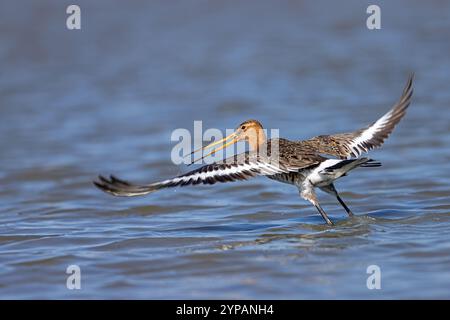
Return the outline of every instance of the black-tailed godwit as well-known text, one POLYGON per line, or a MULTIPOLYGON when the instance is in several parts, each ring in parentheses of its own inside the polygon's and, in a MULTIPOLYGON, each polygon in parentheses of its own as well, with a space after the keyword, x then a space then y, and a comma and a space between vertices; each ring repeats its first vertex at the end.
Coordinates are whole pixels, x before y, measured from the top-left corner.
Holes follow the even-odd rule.
POLYGON ((248 120, 239 125, 235 132, 221 140, 193 152, 207 149, 220 145, 219 147, 201 158, 201 159, 239 141, 248 141, 249 151, 239 154, 216 163, 205 165, 197 169, 171 179, 145 185, 139 185, 130 183, 117 178, 111 175, 109 179, 101 176, 94 183, 99 189, 116 196, 138 196, 148 194, 158 190, 171 187, 204 184, 213 184, 217 182, 228 182, 247 179, 258 176, 264 176, 277 181, 294 185, 298 188, 301 197, 310 202, 315 206, 328 225, 333 224, 320 205, 315 192, 316 187, 335 196, 350 217, 354 215, 340 197, 333 183, 337 179, 345 175, 351 170, 358 167, 377 167, 382 165, 378 162, 365 157, 360 157, 362 153, 381 146, 405 113, 410 103, 413 92, 412 84, 414 75, 411 75, 399 100, 392 109, 372 124, 362 129, 352 132, 317 136, 308 140, 294 141, 280 138, 274 139, 267 139, 260 122, 253 120, 248 120))

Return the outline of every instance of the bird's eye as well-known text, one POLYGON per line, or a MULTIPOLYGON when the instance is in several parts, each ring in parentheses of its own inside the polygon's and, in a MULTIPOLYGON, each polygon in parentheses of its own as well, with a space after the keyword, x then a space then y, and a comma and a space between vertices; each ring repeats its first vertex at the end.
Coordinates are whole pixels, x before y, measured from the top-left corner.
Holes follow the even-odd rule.
POLYGON ((245 124, 244 126, 241 127, 242 130, 245 130, 246 128, 245 124))

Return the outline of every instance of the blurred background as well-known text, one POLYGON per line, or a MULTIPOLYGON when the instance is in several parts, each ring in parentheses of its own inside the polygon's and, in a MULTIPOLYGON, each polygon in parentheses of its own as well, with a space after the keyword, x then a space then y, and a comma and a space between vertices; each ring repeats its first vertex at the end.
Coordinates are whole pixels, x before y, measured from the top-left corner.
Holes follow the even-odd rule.
POLYGON ((232 1, 185 0, 181 1, 19 1, 1 1, 0 7, 0 298, 78 299, 83 298, 198 298, 266 299, 351 298, 450 298, 450 185, 450 84, 450 3, 446 1, 232 1), (324 207, 338 226, 327 228, 313 207, 299 197, 296 188, 261 178, 246 182, 169 190, 141 198, 115 198, 99 192, 90 182, 99 174, 113 174, 138 182, 149 182, 174 176, 188 169, 171 164, 171 132, 177 128, 192 129, 194 120, 202 120, 204 128, 233 128, 247 118, 258 118, 267 129, 280 128, 280 137, 299 139, 360 128, 379 118, 396 102, 411 71, 416 72, 415 93, 410 110, 383 148, 370 155, 383 163, 383 168, 356 170, 335 185, 357 217, 349 220, 340 206, 329 195, 320 196, 324 207), (81 6, 81 30, 66 29, 66 7, 72 3, 81 6), (81 290, 66 289, 66 267, 74 264, 81 267, 81 290), (381 30, 366 29, 367 8, 371 3, 381 6, 381 30), (367 290, 367 266, 375 264, 381 268, 382 290, 367 290))

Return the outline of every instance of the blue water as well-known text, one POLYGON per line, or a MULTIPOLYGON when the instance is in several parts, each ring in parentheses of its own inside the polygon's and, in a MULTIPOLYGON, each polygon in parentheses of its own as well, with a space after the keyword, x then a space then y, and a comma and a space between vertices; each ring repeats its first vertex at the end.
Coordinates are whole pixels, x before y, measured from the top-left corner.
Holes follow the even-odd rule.
POLYGON ((377 1, 382 11, 382 30, 369 31, 365 26, 367 2, 283 1, 191 1, 132 3, 121 1, 76 1, 82 11, 82 30, 66 30, 66 4, 58 1, 21 1, 0 3, 0 298, 78 299, 83 298, 273 298, 277 299, 340 298, 450 298, 450 58, 450 2, 377 1), (266 128, 280 129, 281 137, 299 139, 360 128, 377 119, 396 102, 411 70, 416 73, 414 98, 408 113, 383 147, 370 155, 384 164, 381 168, 356 170, 335 184, 356 217, 349 220, 341 207, 329 195, 320 195, 321 202, 337 226, 327 227, 314 208, 299 197, 296 188, 262 178, 244 182, 168 190, 140 198, 115 198, 99 192, 90 182, 99 174, 110 174, 141 183, 169 178, 190 169, 173 165, 169 154, 176 143, 169 139, 175 128, 192 129, 194 120, 202 120, 204 128, 232 129, 245 119, 258 118, 266 128), (66 289, 66 267, 77 264, 81 270, 81 290, 66 289), (369 290, 366 285, 369 265, 379 265, 381 272, 381 289, 369 290))

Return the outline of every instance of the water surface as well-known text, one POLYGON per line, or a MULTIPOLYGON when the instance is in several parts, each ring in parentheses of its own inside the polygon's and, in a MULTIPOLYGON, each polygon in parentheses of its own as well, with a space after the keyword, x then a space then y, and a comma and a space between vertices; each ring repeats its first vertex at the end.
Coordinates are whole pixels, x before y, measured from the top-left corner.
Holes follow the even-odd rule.
POLYGON ((284 299, 313 298, 450 298, 450 117, 449 2, 378 1, 382 9, 382 30, 370 31, 365 27, 367 1, 352 1, 341 4, 318 1, 152 1, 144 4, 119 1, 77 1, 82 9, 82 31, 68 31, 65 26, 65 4, 55 1, 19 1, 0 4, 0 298, 78 299, 83 298, 269 298, 284 299), (383 148, 370 155, 384 164, 382 168, 356 170, 335 185, 357 216, 349 220, 341 207, 329 195, 320 195, 324 208, 338 225, 328 228, 313 207, 299 197, 296 188, 262 178, 245 182, 169 190, 140 198, 115 198, 97 191, 90 182, 99 174, 113 174, 142 183, 167 178, 189 170, 170 163, 171 133, 176 128, 192 129, 194 119, 203 121, 204 128, 233 128, 247 118, 257 118, 268 128, 279 128, 281 136, 292 139, 356 129, 371 122, 388 110, 399 96, 410 71, 416 71, 415 93, 410 111, 383 148), (75 264, 82 268, 82 290, 66 289, 66 267, 75 264), (367 290, 368 265, 379 265, 382 275, 382 290, 367 290))

